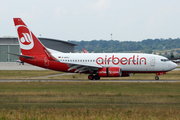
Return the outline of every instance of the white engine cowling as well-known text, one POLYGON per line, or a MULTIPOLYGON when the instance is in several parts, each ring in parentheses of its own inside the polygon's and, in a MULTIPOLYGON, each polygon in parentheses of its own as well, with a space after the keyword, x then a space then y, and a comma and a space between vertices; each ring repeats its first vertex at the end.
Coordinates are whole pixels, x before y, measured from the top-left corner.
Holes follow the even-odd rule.
POLYGON ((100 68, 98 71, 98 76, 101 77, 121 77, 122 75, 122 70, 118 67, 108 67, 106 68, 100 68))

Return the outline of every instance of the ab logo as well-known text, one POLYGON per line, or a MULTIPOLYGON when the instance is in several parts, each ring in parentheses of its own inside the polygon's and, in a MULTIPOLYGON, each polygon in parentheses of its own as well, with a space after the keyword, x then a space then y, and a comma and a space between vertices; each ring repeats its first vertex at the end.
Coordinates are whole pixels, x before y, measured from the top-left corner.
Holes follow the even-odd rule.
POLYGON ((17 26, 17 30, 19 38, 20 48, 22 49, 29 50, 33 48, 34 44, 32 36, 31 31, 29 31, 29 30, 26 26, 20 25, 22 26, 17 26))

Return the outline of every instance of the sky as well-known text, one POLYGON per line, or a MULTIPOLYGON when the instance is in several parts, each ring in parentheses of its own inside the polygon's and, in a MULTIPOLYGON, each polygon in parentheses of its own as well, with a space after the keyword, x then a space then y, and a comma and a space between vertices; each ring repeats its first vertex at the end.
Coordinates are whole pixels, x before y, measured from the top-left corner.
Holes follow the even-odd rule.
POLYGON ((172 39, 180 37, 180 0, 0 0, 0 37, 7 36, 13 36, 17 37, 17 33, 13 22, 13 18, 17 17, 21 18, 30 29, 37 37, 41 36, 42 37, 58 39, 67 41, 68 40, 86 41, 95 40, 110 40, 112 35, 112 40, 127 41, 139 41, 147 39, 152 39, 161 38, 165 39, 172 38, 172 39))

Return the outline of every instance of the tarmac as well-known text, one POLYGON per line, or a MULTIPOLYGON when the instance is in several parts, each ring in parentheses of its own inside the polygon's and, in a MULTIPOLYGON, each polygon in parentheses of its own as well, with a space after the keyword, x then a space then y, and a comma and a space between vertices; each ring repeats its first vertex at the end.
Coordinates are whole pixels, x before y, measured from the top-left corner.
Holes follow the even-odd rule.
POLYGON ((24 65, 21 64, 17 62, 1 62, 0 65, 0 70, 48 70, 40 67, 35 66, 25 63, 24 64, 24 65))

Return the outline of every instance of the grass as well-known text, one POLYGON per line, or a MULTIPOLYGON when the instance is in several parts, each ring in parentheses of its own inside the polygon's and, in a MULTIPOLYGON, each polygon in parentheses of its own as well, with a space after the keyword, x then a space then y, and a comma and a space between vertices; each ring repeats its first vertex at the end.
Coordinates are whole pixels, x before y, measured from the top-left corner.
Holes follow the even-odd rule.
POLYGON ((123 82, 119 83, 109 82, 92 82, 87 81, 83 82, 19 82, 21 83, 13 82, 4 82, 0 84, 0 120, 9 119, 76 119, 106 119, 104 120, 115 119, 180 119, 180 82, 170 83, 129 83, 123 82))
POLYGON ((1 83, 0 86, 0 103, 6 103, 8 101, 11 103, 27 103, 31 100, 31 103, 60 103, 61 101, 64 103, 90 103, 93 101, 105 104, 106 103, 119 103, 119 102, 124 104, 127 100, 128 103, 134 103, 134 101, 137 103, 156 103, 158 102, 163 104, 164 103, 178 103, 179 105, 180 93, 180 88, 179 90, 180 83, 110 83, 106 83, 94 82, 96 83, 88 82, 53 82, 54 83, 46 82, 35 82, 25 83, 21 82, 23 83, 1 83))
POLYGON ((29 110, 20 109, 16 110, 8 110, 4 109, 1 111, 0 118, 1 120, 10 119, 29 119, 38 120, 36 119, 45 120, 53 120, 57 119, 57 120, 61 119, 66 120, 77 120, 81 119, 92 120, 96 119, 98 120, 102 120, 100 119, 106 120, 133 119, 143 120, 146 119, 168 119, 170 120, 175 119, 179 119, 180 117, 180 113, 179 109, 170 109, 168 110, 164 109, 160 110, 154 109, 124 109, 114 108, 102 109, 96 108, 92 109, 86 108, 80 108, 62 109, 58 108, 52 109, 51 108, 47 109, 42 109, 32 108, 29 110))
POLYGON ((176 52, 176 50, 180 50, 180 48, 174 48, 176 49, 163 50, 153 50, 153 52, 155 52, 159 54, 160 52, 163 56, 164 55, 166 51, 167 53, 168 54, 172 53, 170 52, 174 50, 173 55, 177 55, 180 54, 176 52))
POLYGON ((61 74, 62 72, 55 71, 49 70, 0 70, 0 79, 28 79, 32 77, 44 76, 49 75, 57 74, 61 74))
MULTIPOLYGON (((137 83, 115 82, 92 82, 87 80, 87 74, 75 74, 73 75, 66 76, 50 77, 46 79, 85 79, 81 82, 1 82, 0 87, 0 120, 11 119, 55 119, 63 119, 67 120, 72 119, 76 120, 83 119, 102 119, 106 120, 113 119, 157 119, 180 119, 180 82, 176 82, 170 83, 166 82, 162 83, 137 83)), ((48 71, 0 71, 0 79, 32 79, 37 76, 42 76, 54 74, 59 74, 59 72, 46 70, 48 71)), ((154 79, 154 74, 135 74, 130 77, 124 78, 119 77, 118 79, 154 79)), ((180 76, 178 71, 170 71, 165 75, 161 75, 159 79, 175 79, 179 80, 180 76)), ((112 80, 107 78, 102 79, 107 79, 112 80)), ((111 78, 116 79, 118 78, 111 78)))

